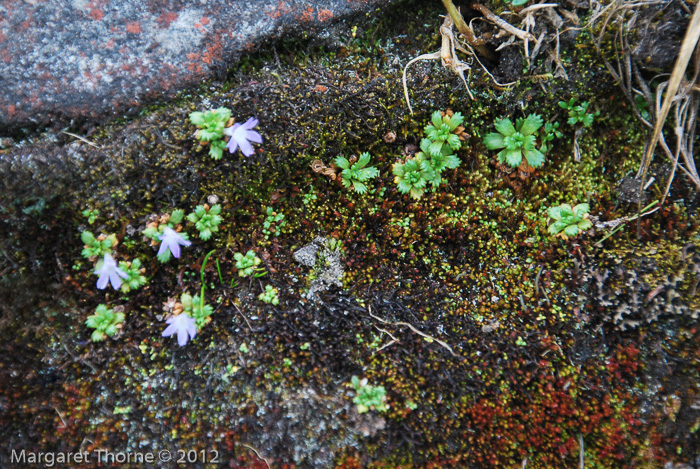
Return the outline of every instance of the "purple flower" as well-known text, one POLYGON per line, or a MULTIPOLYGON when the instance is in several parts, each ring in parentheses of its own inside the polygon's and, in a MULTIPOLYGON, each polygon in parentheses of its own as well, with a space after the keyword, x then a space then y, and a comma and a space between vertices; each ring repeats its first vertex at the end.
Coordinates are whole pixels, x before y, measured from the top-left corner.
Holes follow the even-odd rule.
POLYGON ((165 227, 162 235, 158 236, 158 239, 162 241, 157 255, 161 260, 163 259, 167 260, 169 257, 167 250, 176 258, 180 258, 180 246, 190 246, 191 242, 186 240, 183 235, 169 227, 165 227))
POLYGON ((252 117, 248 121, 243 124, 236 123, 234 126, 224 129, 224 134, 231 136, 226 146, 232 155, 239 148, 246 157, 254 155, 254 149, 250 142, 258 143, 262 143, 262 137, 257 131, 251 130, 258 125, 258 120, 252 117))
POLYGON ((100 276, 97 282, 97 289, 105 289, 108 283, 111 283, 112 287, 117 290, 122 286, 122 278, 127 279, 129 278, 128 274, 118 267, 116 262, 110 254, 105 254, 102 260, 98 261, 94 273, 100 276))
POLYGON ((170 325, 163 331, 162 336, 167 337, 177 334, 178 343, 181 347, 186 345, 189 339, 195 337, 197 332, 196 321, 185 313, 181 313, 178 315, 167 319, 166 323, 170 325))

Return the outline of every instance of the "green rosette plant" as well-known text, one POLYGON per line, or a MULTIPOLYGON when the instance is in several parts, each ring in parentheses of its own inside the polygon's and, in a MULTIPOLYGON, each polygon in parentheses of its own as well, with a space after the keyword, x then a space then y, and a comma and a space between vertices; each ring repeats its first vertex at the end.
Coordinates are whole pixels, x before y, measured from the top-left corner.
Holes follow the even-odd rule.
POLYGON ((368 152, 363 152, 356 162, 351 164, 349 160, 342 156, 338 156, 334 161, 337 166, 343 170, 340 174, 342 185, 347 188, 351 188, 356 192, 362 194, 367 193, 367 187, 364 183, 368 180, 376 177, 380 174, 377 168, 366 165, 370 162, 371 156, 368 152))
POLYGON ((192 296, 186 293, 182 293, 180 303, 182 304, 183 312, 196 321, 196 326, 198 331, 212 320, 210 317, 213 312, 213 307, 202 302, 199 295, 192 296))
POLYGON ((568 117, 567 123, 573 126, 579 123, 583 124, 583 127, 587 128, 592 125, 595 116, 599 115, 599 112, 593 113, 588 113, 589 103, 585 101, 578 105, 575 104, 576 98, 571 98, 568 102, 564 101, 559 101, 558 104, 561 108, 567 110, 569 118, 568 117))
POLYGON ((423 159, 424 155, 418 154, 414 157, 409 159, 404 163, 395 163, 392 169, 399 192, 410 195, 413 199, 420 199, 424 193, 427 183, 435 179, 435 175, 429 162, 423 159))
POLYGON ((240 253, 234 253, 234 258, 236 261, 236 267, 238 270, 238 275, 242 277, 247 277, 253 274, 255 267, 259 265, 261 261, 257 256, 254 251, 250 250, 244 255, 240 253))
POLYGON ((95 309, 95 314, 88 316, 85 324, 89 328, 95 329, 91 335, 91 340, 94 342, 99 342, 103 340, 108 336, 112 336, 116 334, 121 327, 125 317, 124 313, 121 312, 115 313, 112 309, 108 309, 106 305, 101 304, 95 309))
POLYGON ((371 410, 375 410, 378 412, 383 412, 387 411, 389 407, 386 403, 386 389, 382 386, 373 386, 368 384, 367 378, 360 380, 357 376, 353 376, 351 380, 352 386, 356 392, 356 395, 353 400, 357 407, 357 412, 360 414, 365 413, 371 410))
POLYGON ((581 203, 572 208, 569 204, 561 204, 560 206, 549 208, 548 213, 549 217, 552 221, 548 229, 549 233, 557 235, 565 238, 569 237, 573 237, 590 228, 592 224, 588 217, 589 211, 589 204, 581 203))
POLYGON ((442 145, 440 149, 437 153, 432 153, 433 143, 428 137, 421 140, 420 147, 422 151, 417 153, 416 156, 426 163, 430 170, 424 174, 430 177, 429 181, 435 190, 442 182, 441 173, 447 169, 456 169, 461 163, 458 157, 452 153, 452 147, 447 145, 442 145))
POLYGON ((168 262, 172 256, 176 258, 180 258, 180 246, 191 246, 187 233, 177 231, 177 225, 184 219, 184 211, 180 209, 176 209, 170 215, 166 214, 162 216, 159 220, 149 223, 143 231, 143 235, 151 239, 153 245, 160 243, 160 247, 157 256, 158 260, 162 263, 168 262))
POLYGON ((211 238, 212 234, 218 232, 218 226, 223 220, 221 216, 219 215, 221 211, 221 206, 217 204, 210 207, 206 204, 195 207, 195 211, 187 216, 187 220, 195 224, 195 226, 199 232, 199 238, 206 241, 211 238))
POLYGON ((216 160, 222 159, 223 151, 226 147, 226 143, 224 140, 224 131, 226 124, 231 118, 231 111, 223 107, 212 111, 202 112, 194 112, 190 113, 189 118, 191 123, 199 128, 195 136, 201 142, 210 146, 209 155, 216 160))
POLYGON ((270 285, 266 285, 264 292, 260 294, 258 298, 265 303, 275 305, 279 305, 278 290, 270 285))
POLYGON ((426 135, 431 142, 427 152, 433 155, 439 155, 443 151, 443 147, 446 146, 455 151, 461 148, 461 142, 458 135, 454 133, 463 122, 465 118, 458 112, 451 115, 446 114, 443 116, 439 111, 435 111, 431 117, 432 124, 426 126, 424 130, 426 135))
POLYGON ((517 118, 515 126, 509 118, 499 119, 495 122, 496 133, 488 133, 484 139, 485 146, 490 150, 502 149, 497 156, 500 163, 504 163, 514 168, 520 167, 524 156, 529 166, 536 168, 544 163, 545 156, 535 147, 535 141, 538 129, 544 124, 540 115, 530 114, 526 119, 517 118))
POLYGON ((81 240, 84 244, 84 248, 81 253, 83 257, 88 258, 101 257, 105 254, 112 254, 112 248, 117 245, 117 239, 115 234, 105 235, 103 234, 96 238, 90 231, 83 231, 81 234, 81 240))
POLYGON ((131 262, 119 261, 119 268, 127 274, 128 276, 121 285, 120 290, 124 293, 128 293, 133 290, 136 290, 147 283, 147 278, 142 274, 146 272, 139 259, 135 259, 131 262))

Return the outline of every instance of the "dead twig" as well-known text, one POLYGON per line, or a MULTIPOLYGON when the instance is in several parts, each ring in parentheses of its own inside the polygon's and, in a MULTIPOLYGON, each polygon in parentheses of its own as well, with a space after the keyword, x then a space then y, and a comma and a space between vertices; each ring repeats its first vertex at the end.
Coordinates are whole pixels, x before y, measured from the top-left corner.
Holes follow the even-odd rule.
MULTIPOLYGON (((456 54, 456 42, 452 28, 454 23, 449 14, 444 21, 440 28, 440 33, 442 37, 442 42, 441 49, 433 53, 420 55, 408 62, 404 68, 402 79, 405 97, 410 113, 413 114, 412 108, 410 101, 406 79, 406 72, 409 66, 415 62, 423 60, 429 60, 440 59, 443 66, 450 69, 461 77, 464 83, 470 98, 474 100, 464 75, 464 71, 471 70, 469 64, 461 61, 456 54)), ((471 53, 467 52, 468 56, 471 53)))
POLYGON ((78 139, 87 144, 99 149, 103 148, 102 147, 80 136, 66 131, 62 131, 62 133, 78 139))
POLYGON ((422 332, 410 323, 402 322, 395 322, 393 323, 381 318, 376 316, 371 313, 371 307, 369 307, 368 312, 371 317, 385 324, 408 327, 410 329, 415 333, 429 340, 437 342, 439 344, 447 350, 456 358, 465 359, 462 356, 454 352, 450 345, 443 341, 422 332))
MULTIPOLYGON (((677 93, 683 79, 693 54, 700 38, 700 9, 697 4, 684 38, 669 81, 663 105, 658 113, 650 144, 648 145, 643 159, 641 175, 641 184, 643 185, 651 160, 657 144, 660 138, 662 130, 673 101, 677 99, 677 93)), ((700 189, 700 178, 697 177, 697 171, 695 171, 696 178, 694 182, 700 189)), ((638 204, 638 209, 641 213, 641 198, 638 204)), ((657 97, 662 92, 657 91, 657 97)), ((643 189, 640 185, 640 194, 643 189)), ((677 166, 677 159, 674 165, 677 166)))
POLYGON ((244 447, 254 452, 258 458, 264 461, 268 468, 269 469, 270 469, 271 466, 268 460, 260 455, 260 453, 253 447, 247 444, 243 443, 237 443, 244 447))
POLYGON ((444 5, 457 29, 464 37, 469 45, 486 58, 491 61, 495 61, 496 57, 494 55, 488 48, 485 41, 476 37, 473 32, 473 31, 465 22, 460 12, 453 4, 452 0, 442 0, 444 5))

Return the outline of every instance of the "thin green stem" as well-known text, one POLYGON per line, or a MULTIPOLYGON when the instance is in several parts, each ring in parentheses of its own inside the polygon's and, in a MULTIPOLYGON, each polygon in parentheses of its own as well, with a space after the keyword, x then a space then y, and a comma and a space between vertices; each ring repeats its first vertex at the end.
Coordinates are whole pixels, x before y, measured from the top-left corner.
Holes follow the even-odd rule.
MULTIPOLYGON (((203 260, 200 272, 201 285, 200 302, 200 315, 204 316, 203 315, 204 297, 206 287, 204 279, 204 273, 206 266, 206 264, 209 258, 215 251, 215 249, 207 253, 203 260)), ((218 266, 218 260, 217 263, 218 266)))

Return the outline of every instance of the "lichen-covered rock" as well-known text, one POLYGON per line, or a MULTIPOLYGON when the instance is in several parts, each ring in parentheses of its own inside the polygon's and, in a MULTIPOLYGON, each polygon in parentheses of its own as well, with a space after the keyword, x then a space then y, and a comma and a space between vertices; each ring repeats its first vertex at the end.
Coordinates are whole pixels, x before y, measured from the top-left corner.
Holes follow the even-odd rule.
POLYGON ((342 288, 341 280, 344 274, 344 267, 342 263, 342 251, 338 246, 338 241, 321 237, 316 237, 313 242, 297 250, 293 255, 294 259, 301 264, 313 268, 309 278, 310 282, 309 289, 306 295, 307 299, 317 299, 317 293, 325 290, 334 285, 342 288))
POLYGON ((579 298, 598 313, 603 321, 611 322, 622 331, 659 320, 666 316, 686 316, 697 320, 700 313, 700 299, 697 295, 697 288, 700 281, 700 257, 694 245, 690 244, 680 249, 665 243, 626 253, 622 258, 609 256, 600 264, 587 268, 583 274, 583 280, 590 288, 579 298))

